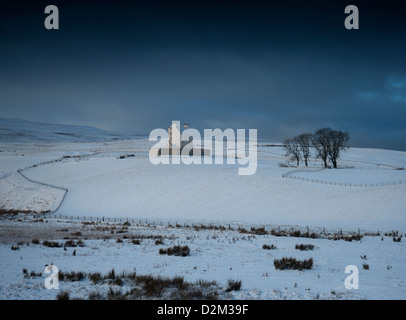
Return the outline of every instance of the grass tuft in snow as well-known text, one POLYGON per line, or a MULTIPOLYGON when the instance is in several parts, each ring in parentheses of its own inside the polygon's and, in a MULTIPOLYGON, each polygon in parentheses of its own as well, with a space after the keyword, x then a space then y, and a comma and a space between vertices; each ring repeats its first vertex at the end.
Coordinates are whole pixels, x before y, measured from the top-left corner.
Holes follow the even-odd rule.
POLYGON ((83 241, 81 240, 76 241, 74 240, 67 240, 64 244, 65 249, 67 247, 83 247, 85 246, 83 241))
POLYGON ((106 274, 105 279, 109 279, 114 280, 116 277, 115 273, 115 269, 113 267, 113 269, 109 271, 107 275, 106 274))
POLYGON ((88 297, 89 300, 103 300, 103 295, 99 292, 91 292, 88 297))
POLYGON ((311 269, 313 265, 313 260, 311 257, 310 259, 301 261, 294 258, 287 258, 285 257, 281 259, 275 259, 274 262, 275 269, 280 270, 289 270, 293 269, 294 270, 298 270, 311 269))
POLYGON ((29 274, 26 268, 23 269, 24 278, 29 278, 29 277, 33 278, 36 277, 40 277, 42 276, 42 272, 39 272, 31 271, 29 274))
POLYGON ((162 249, 162 248, 159 250, 159 254, 164 254, 178 256, 183 256, 181 257, 189 256, 190 254, 190 248, 187 246, 183 246, 177 245, 177 246, 166 248, 168 249, 162 249))
POLYGON ((299 244, 301 245, 296 244, 295 248, 296 250, 305 251, 309 251, 314 249, 314 245, 310 244, 299 244))
POLYGON ((56 300, 70 300, 70 295, 68 291, 62 291, 58 293, 56 297, 56 300))
POLYGON ((65 273, 66 272, 59 271, 58 275, 59 279, 59 281, 63 281, 72 282, 80 281, 86 277, 86 273, 84 272, 79 272, 73 271, 65 273))
POLYGON ((100 272, 93 272, 95 273, 88 274, 88 277, 90 281, 94 284, 96 284, 102 281, 102 276, 100 272))
POLYGON ((228 292, 235 291, 239 291, 241 289, 242 285, 242 281, 241 280, 237 280, 229 279, 228 278, 227 287, 225 291, 228 292))
POLYGON ((42 244, 47 247, 54 248, 59 248, 63 246, 59 243, 54 241, 50 241, 44 240, 42 244))
POLYGON ((107 296, 109 300, 125 300, 125 295, 124 297, 121 293, 121 290, 117 288, 115 289, 111 287, 109 287, 109 291, 107 295, 107 296))
POLYGON ((335 235, 328 237, 328 239, 336 241, 339 240, 344 240, 348 242, 356 241, 360 241, 363 237, 363 236, 359 234, 353 235, 349 235, 335 234, 335 235))
MULTIPOLYGON (((116 273, 113 269, 105 275, 97 272, 87 274, 83 272, 78 272, 60 273, 60 278, 66 281, 75 281, 87 276, 93 285, 108 284, 109 286, 107 292, 100 292, 99 289, 90 293, 88 297, 89 300, 101 300, 105 299, 114 300, 155 299, 188 300, 196 299, 209 300, 217 300, 219 297, 219 287, 215 281, 199 280, 195 282, 186 282, 182 276, 176 276, 171 278, 151 275, 138 275, 134 272, 128 272, 116 273), (123 284, 130 285, 131 289, 125 291, 124 287, 119 289, 123 284)), ((235 281, 229 280, 229 287, 236 291, 241 285, 241 281, 235 281)), ((70 297, 64 293, 61 293, 60 300, 70 297)))

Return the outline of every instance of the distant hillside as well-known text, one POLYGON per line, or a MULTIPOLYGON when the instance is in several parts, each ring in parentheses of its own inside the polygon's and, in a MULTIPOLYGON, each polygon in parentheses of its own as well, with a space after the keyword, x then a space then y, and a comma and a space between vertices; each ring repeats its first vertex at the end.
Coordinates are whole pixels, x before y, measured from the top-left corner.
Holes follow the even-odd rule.
POLYGON ((107 140, 124 139, 125 137, 111 133, 111 132, 97 128, 88 126, 63 125, 57 124, 40 123, 17 119, 0 118, 0 141, 5 142, 29 142, 33 141, 54 142, 79 142, 92 141, 107 140))

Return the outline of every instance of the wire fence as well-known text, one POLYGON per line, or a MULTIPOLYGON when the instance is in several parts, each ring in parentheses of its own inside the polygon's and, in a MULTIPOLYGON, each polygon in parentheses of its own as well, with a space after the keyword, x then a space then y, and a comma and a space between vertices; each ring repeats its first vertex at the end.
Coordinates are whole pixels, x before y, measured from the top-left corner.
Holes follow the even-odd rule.
POLYGON ((294 175, 294 173, 307 172, 305 173, 312 172, 319 172, 325 169, 311 170, 296 170, 290 171, 284 174, 282 174, 282 178, 286 178, 291 179, 315 183, 327 185, 331 185, 345 187, 361 187, 366 188, 399 185, 406 182, 400 180, 383 182, 369 183, 365 183, 343 182, 337 182, 324 180, 320 179, 300 177, 294 175))
MULTIPOLYGON (((103 154, 100 152, 92 152, 94 153, 79 155, 67 155, 54 159, 33 164, 17 170, 17 173, 21 175, 24 179, 32 183, 51 188, 58 189, 64 191, 63 195, 61 200, 57 206, 54 210, 50 211, 50 214, 55 214, 60 208, 64 202, 66 198, 68 192, 68 188, 47 183, 29 178, 22 172, 24 171, 41 166, 55 163, 63 161, 69 159, 82 159, 88 157, 112 157, 119 158, 123 156, 123 153, 109 154, 103 154)), ((124 158, 134 158, 138 159, 145 158, 149 157, 145 155, 138 156, 140 155, 124 154, 124 158)), ((12 172, 1 175, 0 179, 6 178, 12 174, 12 172)))
POLYGON ((66 198, 68 192, 68 188, 63 187, 35 180, 27 177, 23 172, 24 171, 33 168, 54 163, 60 162, 67 159, 74 158, 78 158, 91 156, 93 154, 88 154, 84 155, 66 156, 65 156, 50 160, 34 164, 26 167, 22 169, 18 169, 17 172, 19 174, 26 180, 32 183, 47 187, 48 187, 61 190, 64 192, 60 202, 54 210, 50 211, 50 213, 56 213, 60 208, 64 202, 66 198))
MULTIPOLYGON (((84 216, 65 215, 54 213, 47 213, 46 216, 38 214, 37 217, 45 217, 51 219, 57 219, 69 221, 103 223, 129 223, 132 225, 149 227, 152 226, 187 227, 194 228, 204 228, 211 229, 224 227, 226 229, 240 230, 247 229, 255 230, 256 229, 262 229, 271 232, 271 230, 284 231, 293 231, 298 229, 299 227, 275 225, 266 223, 256 224, 246 222, 218 221, 220 222, 210 221, 212 222, 181 219, 177 219, 137 218, 122 217, 96 216, 96 217, 84 215, 84 216)), ((326 232, 326 228, 312 227, 307 226, 300 228, 304 232, 318 232, 316 233, 326 232)))
POLYGON ((105 216, 100 217, 84 216, 73 216, 52 213, 46 214, 36 214, 36 218, 54 219, 58 222, 62 222, 70 223, 79 222, 93 224, 123 224, 128 223, 132 226, 149 227, 189 228, 199 230, 226 230, 237 231, 243 234, 287 236, 300 237, 325 237, 333 235, 378 235, 382 234, 382 230, 373 232, 362 229, 358 227, 352 230, 338 227, 334 228, 318 227, 316 226, 280 225, 265 223, 256 224, 242 221, 237 222, 227 221, 214 221, 210 222, 206 221, 197 221, 176 219, 138 218, 111 217, 105 216))
POLYGON ((34 180, 29 178, 23 174, 21 169, 17 170, 17 171, 23 178, 32 183, 48 187, 61 190, 64 191, 63 195, 61 200, 55 209, 51 211, 51 213, 55 213, 59 210, 63 203, 65 199, 68 192, 68 189, 63 187, 58 186, 34 180))
POLYGON ((62 190, 66 192, 68 192, 68 189, 63 187, 57 186, 55 185, 42 182, 28 178, 27 176, 23 174, 21 169, 18 169, 17 172, 25 179, 32 183, 38 184, 44 186, 53 188, 62 190))

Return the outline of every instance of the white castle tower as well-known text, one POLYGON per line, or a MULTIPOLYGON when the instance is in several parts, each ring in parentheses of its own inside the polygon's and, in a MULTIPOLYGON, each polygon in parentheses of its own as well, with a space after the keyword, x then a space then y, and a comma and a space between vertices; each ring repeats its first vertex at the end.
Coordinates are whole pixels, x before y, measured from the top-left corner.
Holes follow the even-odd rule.
MULTIPOLYGON (((158 149, 151 150, 153 154, 158 155, 179 155, 182 153, 182 149, 187 145, 191 143, 193 147, 189 150, 191 155, 195 152, 199 151, 198 155, 210 155, 210 150, 203 149, 199 148, 197 150, 193 143, 193 139, 191 135, 188 141, 182 141, 181 138, 182 133, 180 126, 180 121, 172 121, 172 125, 168 127, 168 141, 165 147, 158 149)), ((189 124, 184 124, 184 129, 189 129, 189 124)))

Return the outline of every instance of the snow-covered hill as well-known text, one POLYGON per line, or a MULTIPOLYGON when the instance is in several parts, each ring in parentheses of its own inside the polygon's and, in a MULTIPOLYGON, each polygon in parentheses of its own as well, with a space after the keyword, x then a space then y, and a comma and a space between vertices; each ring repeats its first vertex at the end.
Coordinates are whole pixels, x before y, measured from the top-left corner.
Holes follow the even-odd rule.
MULTIPOLYGON (((337 228, 372 231, 393 229, 406 231, 405 197, 406 191, 406 170, 398 170, 406 165, 406 153, 397 151, 355 148, 344 154, 339 164, 346 169, 320 171, 320 161, 312 160, 310 170, 303 172, 303 168, 293 174, 297 179, 283 178, 284 174, 293 170, 280 165, 288 162, 281 147, 260 146, 258 150, 258 168, 256 174, 249 176, 238 176, 238 165, 152 165, 147 157, 149 148, 153 144, 146 139, 102 142, 42 144, 0 145, 0 162, 5 169, 1 174, 6 175, 20 168, 41 162, 73 155, 58 162, 37 166, 24 171, 24 175, 33 180, 70 189, 58 214, 73 216, 114 217, 126 217, 167 221, 241 222, 254 224, 293 225, 337 228), (120 160, 120 156, 124 154, 134 155, 120 160), (314 181, 302 181, 301 178, 314 181)), ((15 205, 27 190, 23 179, 16 180, 12 175, 0 180, 1 208, 14 209, 10 204, 15 205)), ((48 202, 36 199, 30 202, 41 204, 36 211, 41 212, 52 210, 56 205, 43 206, 48 202)), ((25 208, 18 206, 21 211, 25 208)), ((41 198, 43 193, 38 192, 41 198)))
POLYGON ((35 141, 58 142, 88 141, 107 140, 122 137, 98 128, 86 126, 79 126, 54 124, 40 123, 17 119, 0 118, 0 141, 5 142, 31 142, 35 141))
MULTIPOLYGON (((53 263, 63 271, 98 272, 105 274, 113 268, 119 273, 137 271, 138 275, 184 276, 186 281, 215 280, 220 286, 221 298, 230 299, 405 299, 405 286, 406 178, 406 152, 373 149, 351 148, 340 158, 341 169, 321 170, 321 161, 312 159, 309 169, 286 167, 287 161, 282 148, 260 142, 258 149, 258 170, 253 176, 238 176, 238 165, 152 165, 148 158, 148 151, 153 144, 146 139, 102 140, 94 133, 97 140, 71 143, 58 136, 58 142, 43 143, 32 139, 0 141, 0 212, 9 210, 45 212, 57 208, 64 190, 47 186, 58 186, 69 189, 57 214, 46 214, 44 219, 24 217, 8 221, 0 219, 0 299, 54 299, 58 291, 44 289, 44 275, 29 276, 30 271, 42 272, 45 264, 53 263), (271 235, 251 235, 238 232, 236 225, 246 228, 263 226, 277 230, 308 230, 347 231, 359 231, 366 236, 360 241, 352 241, 302 238, 271 235), (300 259, 315 259, 312 270, 275 270, 274 258, 293 257, 300 259), (81 237, 86 246, 64 249, 31 244, 33 239, 56 240, 63 245, 70 236, 81 237), (360 290, 349 290, 344 287, 346 265, 356 265, 360 272, 360 290), (190 257, 173 257, 159 254, 159 249, 179 244, 191 247, 190 257), (235 230, 199 230, 167 226, 167 222, 183 224, 219 224, 235 230), (228 278, 242 280, 243 290, 223 295, 228 278), (296 244, 313 244, 315 250, 303 251, 295 249, 296 244), (157 245, 151 234, 163 236, 164 245, 157 245), (127 218, 132 221, 129 229, 116 218, 127 218), (264 244, 277 246, 275 250, 262 250, 264 244), (134 245, 130 237, 141 238, 140 245, 134 245), (149 219, 142 227, 137 224, 138 219, 149 219), (393 235, 401 236, 400 242, 393 241, 393 235), (16 171, 23 168, 24 177, 16 171), (44 182, 46 186, 31 181, 44 182)), ((68 290, 73 298, 87 298, 96 290, 106 299, 111 286, 107 283, 94 285, 86 278, 80 281, 60 283, 60 290, 68 290)), ((123 292, 130 289, 125 279, 123 284, 114 288, 123 292)), ((55 130, 49 133, 55 137, 55 130)))

